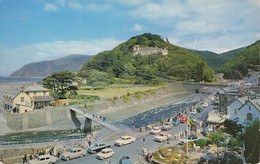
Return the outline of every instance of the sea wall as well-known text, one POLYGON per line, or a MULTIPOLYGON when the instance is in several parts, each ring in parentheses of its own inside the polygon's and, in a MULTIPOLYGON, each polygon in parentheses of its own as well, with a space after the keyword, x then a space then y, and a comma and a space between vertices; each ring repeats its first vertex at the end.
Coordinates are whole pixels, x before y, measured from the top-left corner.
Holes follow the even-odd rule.
POLYGON ((21 114, 8 114, 6 117, 7 121, 7 125, 10 129, 15 130, 26 130, 34 128, 37 128, 50 125, 57 123, 64 122, 62 121, 67 121, 71 119, 70 112, 69 108, 51 108, 49 109, 45 109, 37 110, 21 114))

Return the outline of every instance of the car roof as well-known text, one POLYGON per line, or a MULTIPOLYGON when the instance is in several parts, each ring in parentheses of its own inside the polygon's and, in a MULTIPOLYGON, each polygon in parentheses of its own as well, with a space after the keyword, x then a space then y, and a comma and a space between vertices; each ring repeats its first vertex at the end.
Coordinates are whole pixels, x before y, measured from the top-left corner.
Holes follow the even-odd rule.
POLYGON ((95 143, 95 145, 106 144, 103 142, 97 142, 99 143, 95 143))
POLYGON ((102 151, 110 151, 111 150, 112 152, 112 149, 110 148, 104 148, 106 149, 102 149, 102 151))
POLYGON ((131 157, 131 154, 130 153, 126 153, 122 155, 125 157, 126 156, 131 157))
POLYGON ((40 155, 39 158, 51 157, 50 156, 52 155, 40 155))
POLYGON ((169 133, 163 132, 162 132, 159 134, 166 135, 169 133))
POLYGON ((121 138, 127 138, 132 136, 121 136, 121 138))
POLYGON ((73 150, 77 150, 82 149, 78 147, 74 147, 70 149, 73 150))

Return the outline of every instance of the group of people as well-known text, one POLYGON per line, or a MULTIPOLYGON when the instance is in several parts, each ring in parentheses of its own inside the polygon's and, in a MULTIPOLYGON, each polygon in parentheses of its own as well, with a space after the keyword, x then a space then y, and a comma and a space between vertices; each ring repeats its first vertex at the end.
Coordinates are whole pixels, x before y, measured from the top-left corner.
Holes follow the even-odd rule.
MULTIPOLYGON (((106 120, 106 117, 103 117, 101 115, 97 115, 96 118, 102 119, 103 118, 103 122, 107 121, 106 120)), ((93 112, 92 117, 93 115, 93 120, 95 118, 95 114, 93 112)))
POLYGON ((147 150, 145 146, 143 146, 143 148, 142 152, 144 157, 148 162, 152 162, 153 161, 153 157, 151 152, 150 151, 149 149, 147 153, 147 150))

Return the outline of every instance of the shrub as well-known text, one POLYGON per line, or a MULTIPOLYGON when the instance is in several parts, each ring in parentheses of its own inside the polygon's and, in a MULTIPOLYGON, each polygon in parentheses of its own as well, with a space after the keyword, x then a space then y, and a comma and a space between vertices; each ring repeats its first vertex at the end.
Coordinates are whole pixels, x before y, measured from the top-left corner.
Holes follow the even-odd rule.
POLYGON ((141 99, 142 97, 143 96, 139 93, 135 94, 135 96, 137 99, 141 99))
POLYGON ((70 91, 70 92, 68 96, 68 98, 72 99, 76 99, 78 94, 77 91, 74 90, 70 91))
POLYGON ((199 114, 202 110, 202 108, 196 108, 196 110, 199 114))
POLYGON ((207 140, 203 139, 200 139, 195 142, 201 147, 203 147, 207 145, 207 140))
POLYGON ((117 100, 119 98, 117 97, 113 97, 113 100, 117 100))
POLYGON ((128 103, 130 100, 131 99, 127 96, 123 96, 122 99, 125 103, 128 103))
POLYGON ((127 92, 127 96, 130 96, 130 92, 127 92))

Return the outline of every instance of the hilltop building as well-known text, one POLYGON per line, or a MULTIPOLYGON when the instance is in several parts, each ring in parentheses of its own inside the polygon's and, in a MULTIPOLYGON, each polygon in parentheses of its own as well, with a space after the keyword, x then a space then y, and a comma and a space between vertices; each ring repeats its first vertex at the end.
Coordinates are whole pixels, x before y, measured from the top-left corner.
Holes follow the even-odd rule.
POLYGON ((168 54, 168 50, 165 48, 160 48, 156 46, 157 47, 145 47, 143 48, 138 45, 134 45, 133 48, 133 54, 134 56, 139 54, 142 55, 150 55, 158 53, 161 53, 162 55, 166 55, 168 54))
POLYGON ((3 103, 4 107, 8 112, 13 113, 24 113, 35 109, 42 108, 49 105, 54 99, 49 95, 49 90, 40 86, 30 86, 20 91, 18 90, 12 90, 8 92, 5 93, 3 97, 3 103))

